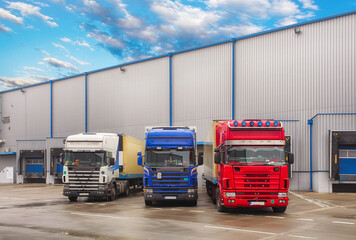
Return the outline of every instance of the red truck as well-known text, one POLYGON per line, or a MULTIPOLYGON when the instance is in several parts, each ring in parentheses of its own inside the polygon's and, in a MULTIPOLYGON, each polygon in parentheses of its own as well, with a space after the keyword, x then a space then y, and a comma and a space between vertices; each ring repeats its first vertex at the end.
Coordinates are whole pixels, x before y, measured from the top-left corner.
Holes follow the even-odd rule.
MULTIPOLYGON (((214 160, 210 157, 204 159, 204 177, 206 180, 207 193, 211 196, 219 212, 225 212, 227 208, 246 207, 272 207, 274 212, 279 213, 285 212, 288 204, 288 190, 289 186, 288 169, 288 165, 294 163, 294 154, 284 151, 285 139, 285 134, 281 122, 270 120, 232 120, 228 121, 214 121, 214 141, 210 153, 214 150, 214 160)), ((210 155, 206 151, 203 156, 210 155)))

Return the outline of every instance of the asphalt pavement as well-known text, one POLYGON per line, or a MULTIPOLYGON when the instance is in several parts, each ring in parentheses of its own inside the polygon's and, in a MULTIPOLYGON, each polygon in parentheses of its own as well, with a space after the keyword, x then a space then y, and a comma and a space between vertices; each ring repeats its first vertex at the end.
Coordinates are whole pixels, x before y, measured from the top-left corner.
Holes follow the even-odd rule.
POLYGON ((284 214, 276 214, 269 208, 247 209, 235 209, 225 213, 219 213, 203 189, 199 191, 198 205, 194 207, 183 202, 159 203, 149 207, 145 207, 142 192, 134 192, 128 197, 120 197, 113 202, 87 200, 87 198, 79 198, 78 202, 69 202, 67 198, 62 195, 62 185, 31 184, 24 184, 20 185, 0 185, 0 239, 105 239, 236 239, 356 239, 356 194, 322 194, 311 192, 291 192, 289 206, 284 214))

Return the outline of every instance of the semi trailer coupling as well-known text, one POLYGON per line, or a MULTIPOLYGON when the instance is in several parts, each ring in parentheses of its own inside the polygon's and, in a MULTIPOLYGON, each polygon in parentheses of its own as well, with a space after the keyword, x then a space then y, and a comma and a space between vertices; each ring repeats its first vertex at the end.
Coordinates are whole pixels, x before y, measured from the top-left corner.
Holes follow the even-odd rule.
POLYGON ((112 201, 120 194, 130 195, 130 186, 142 186, 142 167, 136 165, 136 155, 138 151, 144 151, 144 142, 127 135, 121 135, 110 133, 83 133, 80 134, 68 136, 65 142, 64 156, 62 158, 62 162, 64 163, 62 180, 64 184, 63 195, 68 196, 70 201, 76 201, 78 197, 101 198, 112 201))
POLYGON ((282 213, 286 210, 288 203, 288 191, 289 187, 288 166, 294 163, 294 154, 284 151, 285 139, 285 133, 281 122, 270 120, 232 120, 230 121, 214 121, 214 140, 213 145, 214 153, 214 162, 204 162, 204 169, 207 188, 208 193, 216 203, 218 212, 223 212, 229 208, 244 207, 272 207, 274 212, 278 213, 282 213))
POLYGON ((144 199, 146 205, 152 205, 152 201, 181 200, 188 201, 195 206, 198 198, 197 187, 197 166, 202 164, 202 155, 197 156, 196 127, 146 127, 146 144, 145 148, 146 154, 144 157, 141 152, 137 152, 138 158, 137 164, 144 167, 144 175, 143 179, 144 185, 144 199))

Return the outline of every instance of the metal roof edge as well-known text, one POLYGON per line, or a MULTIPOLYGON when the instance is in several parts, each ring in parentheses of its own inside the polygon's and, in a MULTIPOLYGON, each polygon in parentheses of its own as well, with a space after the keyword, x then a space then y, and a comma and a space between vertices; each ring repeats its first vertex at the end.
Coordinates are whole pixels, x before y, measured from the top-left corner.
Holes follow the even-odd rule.
POLYGON ((0 156, 7 155, 16 155, 16 152, 2 152, 1 151, 0 156))

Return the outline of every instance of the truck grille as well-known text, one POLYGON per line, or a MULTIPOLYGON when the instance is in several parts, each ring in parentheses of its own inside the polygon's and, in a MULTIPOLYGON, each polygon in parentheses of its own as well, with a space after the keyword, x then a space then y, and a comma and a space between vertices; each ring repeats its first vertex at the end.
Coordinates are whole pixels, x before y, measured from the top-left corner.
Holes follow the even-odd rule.
POLYGON ((153 192, 156 193, 168 194, 177 193, 187 193, 189 174, 188 172, 160 172, 161 174, 161 179, 157 179, 157 172, 152 172, 152 176, 153 192))
POLYGON ((69 182, 68 187, 69 185, 69 190, 74 191, 83 192, 94 191, 98 190, 99 184, 99 180, 100 172, 98 171, 81 171, 69 170, 68 172, 69 182))
POLYGON ((279 189, 279 177, 280 173, 278 172, 274 172, 272 171, 268 173, 257 173, 259 172, 251 173, 252 172, 247 173, 242 171, 240 172, 235 172, 235 187, 238 189, 270 189, 279 189))

